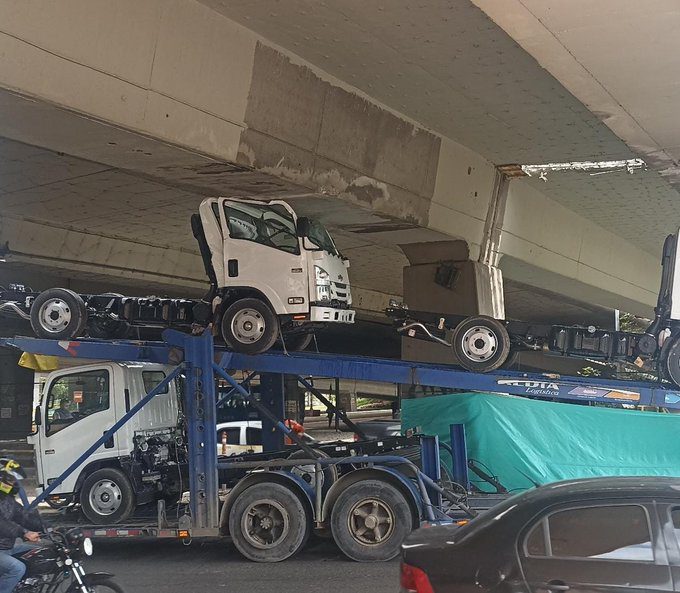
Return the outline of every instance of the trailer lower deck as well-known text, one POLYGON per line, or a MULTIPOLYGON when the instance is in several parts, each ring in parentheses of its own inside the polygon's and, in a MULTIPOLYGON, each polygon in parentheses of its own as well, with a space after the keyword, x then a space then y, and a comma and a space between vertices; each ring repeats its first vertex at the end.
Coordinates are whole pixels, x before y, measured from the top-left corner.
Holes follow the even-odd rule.
POLYGON ((184 404, 190 496, 177 509, 147 508, 146 513, 120 525, 80 525, 95 537, 149 537, 189 539, 230 535, 240 552, 254 561, 282 561, 303 546, 311 530, 330 532, 345 555, 356 560, 384 560, 395 556, 407 532, 424 522, 451 522, 489 508, 507 495, 500 487, 496 495, 478 495, 470 490, 464 433, 452 426, 451 455, 454 460, 449 472, 441 472, 441 444, 436 437, 420 435, 420 466, 396 450, 382 454, 378 451, 352 449, 321 457, 299 439, 284 423, 283 375, 296 375, 302 381, 314 376, 394 383, 415 387, 430 386, 455 390, 493 392, 567 403, 619 405, 680 409, 680 393, 665 384, 512 372, 471 373, 454 367, 392 360, 321 354, 271 352, 253 356, 238 354, 213 345, 211 334, 191 336, 170 330, 164 333, 165 342, 108 341, 102 340, 60 341, 20 337, 3 339, 0 344, 31 353, 117 361, 154 361, 178 366, 164 379, 40 493, 35 502, 39 502, 57 490, 62 479, 74 471, 170 381, 182 376, 185 383, 184 404), (265 432, 278 432, 296 441, 304 454, 294 459, 218 458, 215 425, 218 379, 258 407, 265 432), (262 393, 259 401, 253 401, 246 387, 233 378, 234 370, 259 374, 262 393), (272 531, 267 512, 291 522, 284 534, 272 531), (219 496, 223 472, 240 474, 229 486, 228 496, 219 496), (366 526, 354 522, 365 513, 366 526), (380 523, 384 515, 391 517, 390 523, 380 523))

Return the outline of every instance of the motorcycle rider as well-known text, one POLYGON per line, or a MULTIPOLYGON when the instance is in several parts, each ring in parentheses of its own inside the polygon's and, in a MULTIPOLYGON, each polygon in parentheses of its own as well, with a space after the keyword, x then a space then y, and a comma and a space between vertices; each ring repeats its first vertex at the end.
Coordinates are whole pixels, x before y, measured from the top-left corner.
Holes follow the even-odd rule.
POLYGON ((40 540, 39 532, 43 526, 36 511, 29 511, 14 499, 19 490, 18 485, 20 480, 26 477, 25 473, 17 462, 8 458, 0 458, 0 593, 11 593, 24 575, 26 569, 25 564, 13 556, 35 547, 29 543, 17 543, 17 538, 36 543, 40 540))

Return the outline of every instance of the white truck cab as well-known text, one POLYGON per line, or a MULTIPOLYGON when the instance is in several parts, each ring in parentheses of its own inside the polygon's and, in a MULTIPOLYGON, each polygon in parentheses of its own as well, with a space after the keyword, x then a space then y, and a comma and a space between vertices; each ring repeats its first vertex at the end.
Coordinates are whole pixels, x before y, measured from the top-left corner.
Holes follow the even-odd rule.
MULTIPOLYGON (((169 384, 165 392, 156 396, 76 470, 57 487, 53 494, 81 503, 84 514, 95 524, 115 523, 128 517, 137 505, 151 502, 162 492, 165 496, 177 488, 176 483, 183 460, 182 434, 178 427, 178 396, 181 383, 177 381, 169 384)), ((91 445, 147 393, 169 374, 172 368, 159 364, 102 362, 52 372, 47 375, 36 414, 37 432, 28 438, 35 452, 39 493, 48 486, 91 445)))
POLYGON ((326 323, 353 323, 355 313, 351 308, 352 302, 348 274, 349 261, 342 257, 325 227, 316 221, 298 216, 285 201, 276 200, 267 202, 221 197, 204 199, 199 208, 199 215, 192 218, 192 227, 199 244, 208 276, 211 281, 211 290, 206 299, 212 306, 211 317, 219 320, 220 331, 226 343, 235 350, 247 353, 259 353, 268 349, 282 336, 287 349, 302 349, 309 344, 313 328, 326 323))

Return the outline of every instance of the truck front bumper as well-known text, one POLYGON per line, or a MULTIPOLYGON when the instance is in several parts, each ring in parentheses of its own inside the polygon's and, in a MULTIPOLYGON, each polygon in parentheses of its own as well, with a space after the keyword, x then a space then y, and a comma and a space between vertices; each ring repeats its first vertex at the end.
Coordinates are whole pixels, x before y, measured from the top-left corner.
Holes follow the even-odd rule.
POLYGON ((350 309, 340 309, 328 307, 316 306, 312 306, 310 309, 310 322, 321 322, 344 323, 354 323, 355 311, 350 309))

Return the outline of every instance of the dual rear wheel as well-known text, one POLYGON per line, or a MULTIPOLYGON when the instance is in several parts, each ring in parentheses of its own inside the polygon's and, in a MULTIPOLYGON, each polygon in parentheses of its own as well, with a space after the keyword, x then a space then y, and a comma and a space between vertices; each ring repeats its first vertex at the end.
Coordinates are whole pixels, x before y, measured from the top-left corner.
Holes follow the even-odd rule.
MULTIPOLYGON (((330 524, 332 535, 340 550, 351 559, 362 562, 386 561, 395 557, 399 554, 401 544, 413 527, 412 511, 403 494, 395 487, 380 479, 358 481, 344 488, 337 498, 331 511, 330 524)), ((244 557, 257 562, 278 562, 289 558, 302 549, 310 535, 312 522, 310 505, 289 487, 279 483, 263 482, 252 485, 239 494, 234 502, 229 515, 229 531, 235 546, 244 557)))

